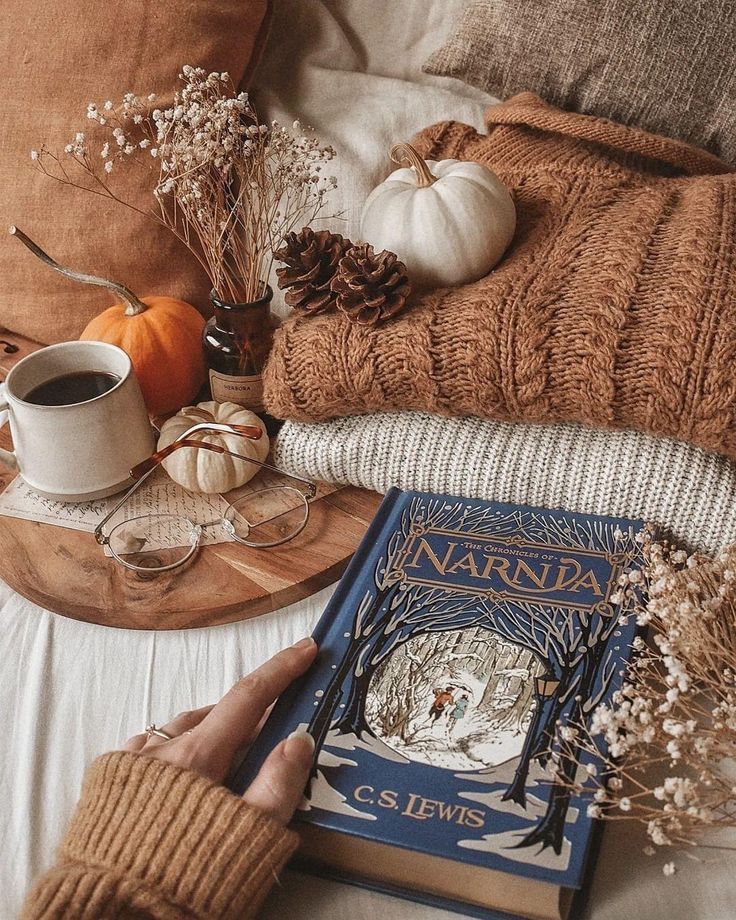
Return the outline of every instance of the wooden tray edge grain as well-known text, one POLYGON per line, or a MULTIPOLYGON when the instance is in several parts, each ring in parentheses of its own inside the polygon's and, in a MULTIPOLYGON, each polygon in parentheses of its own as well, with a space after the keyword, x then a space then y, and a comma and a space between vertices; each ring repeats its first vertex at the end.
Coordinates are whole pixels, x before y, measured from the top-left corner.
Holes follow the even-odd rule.
MULTIPOLYGON (((209 627, 244 620, 288 606, 331 584, 342 574, 380 503, 380 494, 348 485, 312 501, 308 526, 296 539, 280 547, 261 551, 226 542, 201 548, 192 564, 186 569, 147 577, 128 570, 104 555, 92 534, 8 517, 0 516, 0 577, 16 592, 45 609, 76 620, 119 628, 161 630, 209 627)), ((7 356, 0 345, 0 381, 15 362, 40 346, 0 329, 0 338, 19 345, 19 353, 7 356)), ((16 475, 0 464, 0 492, 16 475)), ((8 427, 0 429, 0 446, 10 447, 8 427)))

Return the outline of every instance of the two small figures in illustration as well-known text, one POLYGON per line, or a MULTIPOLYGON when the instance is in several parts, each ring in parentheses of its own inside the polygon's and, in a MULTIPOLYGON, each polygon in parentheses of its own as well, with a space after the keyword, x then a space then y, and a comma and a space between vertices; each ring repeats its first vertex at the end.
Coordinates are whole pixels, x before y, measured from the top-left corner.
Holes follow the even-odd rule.
POLYGON ((434 699, 429 710, 429 716, 434 725, 447 711, 448 719, 448 729, 452 730, 458 722, 465 717, 470 701, 467 693, 462 693, 457 699, 453 694, 457 688, 450 685, 444 688, 433 688, 434 699))

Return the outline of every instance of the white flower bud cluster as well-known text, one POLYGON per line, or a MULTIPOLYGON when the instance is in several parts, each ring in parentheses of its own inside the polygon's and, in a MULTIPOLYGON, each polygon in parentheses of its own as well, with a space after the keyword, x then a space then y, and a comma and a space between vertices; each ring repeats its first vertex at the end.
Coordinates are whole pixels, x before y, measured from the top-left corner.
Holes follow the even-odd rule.
MULTIPOLYGON (((638 622, 649 627, 649 638, 639 635, 633 640, 634 657, 623 683, 609 703, 596 706, 586 732, 580 729, 580 749, 598 758, 598 770, 582 770, 574 791, 589 797, 588 816, 605 819, 629 817, 643 822, 654 847, 692 845, 711 826, 736 828, 736 785, 733 764, 736 760, 736 546, 725 549, 715 559, 688 554, 665 543, 643 539, 646 563, 643 572, 627 571, 620 577, 613 603, 634 604, 638 622)), ((675 874, 674 862, 663 866, 665 876, 675 874)))
POLYGON ((215 290, 228 299, 246 299, 268 275, 274 250, 296 225, 309 224, 322 210, 338 180, 325 172, 327 164, 337 156, 333 147, 322 144, 297 120, 289 127, 261 124, 246 92, 236 92, 227 72, 207 73, 204 69, 185 65, 179 75, 182 83, 169 107, 155 107, 156 95, 124 94, 120 102, 89 103, 85 114, 103 140, 94 144, 80 131, 63 151, 86 176, 87 181, 75 181, 63 159, 45 147, 31 152, 31 159, 42 172, 59 181, 121 201, 108 183, 119 168, 133 161, 154 171, 152 219, 169 227, 191 250, 208 272, 215 290))

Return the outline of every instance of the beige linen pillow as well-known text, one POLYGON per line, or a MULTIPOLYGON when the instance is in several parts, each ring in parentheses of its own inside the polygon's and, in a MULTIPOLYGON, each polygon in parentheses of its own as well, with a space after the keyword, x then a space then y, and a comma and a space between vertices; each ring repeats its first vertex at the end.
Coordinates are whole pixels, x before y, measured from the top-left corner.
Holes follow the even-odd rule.
MULTIPOLYGON (((5 66, 0 108, 0 326, 46 343, 77 337, 90 318, 110 304, 109 294, 66 281, 44 267, 4 231, 11 222, 20 225, 58 260, 73 267, 120 280, 140 295, 168 294, 207 308, 208 283, 197 263, 167 230, 120 206, 49 180, 33 169, 29 152, 43 143, 58 151, 86 126, 85 110, 88 103, 119 99, 126 91, 167 93, 173 90, 182 64, 229 72, 236 84, 247 79, 263 43, 268 19, 268 0, 172 0, 150 4, 127 0, 107 4, 94 0, 9 0, 0 4, 0 56, 5 66)), ((151 196, 132 170, 121 191, 142 207, 150 207, 151 196)))
POLYGON ((736 5, 730 0, 624 0, 469 0, 450 39, 424 65, 425 72, 458 78, 503 99, 522 91, 531 91, 557 106, 586 114, 597 115, 701 146, 731 163, 736 163, 736 74, 733 51, 736 41, 736 5))

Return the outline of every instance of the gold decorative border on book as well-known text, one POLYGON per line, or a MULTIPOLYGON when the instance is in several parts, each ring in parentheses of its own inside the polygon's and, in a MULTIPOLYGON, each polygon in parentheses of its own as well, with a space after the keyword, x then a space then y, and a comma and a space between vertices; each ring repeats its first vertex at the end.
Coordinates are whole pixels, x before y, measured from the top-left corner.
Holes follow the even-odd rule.
POLYGON ((412 525, 410 533, 395 558, 393 569, 399 573, 399 580, 413 584, 422 584, 459 593, 472 594, 492 600, 505 601, 511 599, 527 602, 580 610, 592 610, 606 606, 613 612, 613 608, 609 601, 616 583, 623 569, 624 555, 603 551, 589 550, 549 543, 540 543, 525 540, 520 534, 509 537, 495 536, 469 531, 461 531, 412 525), (610 575, 606 582, 604 595, 595 605, 562 601, 554 599, 543 599, 519 592, 488 589, 466 585, 462 586, 438 580, 410 576, 404 568, 404 564, 418 538, 430 534, 435 534, 461 538, 466 541, 474 540, 516 547, 527 547, 537 550, 569 551, 573 555, 587 556, 605 560, 611 567, 610 575))

